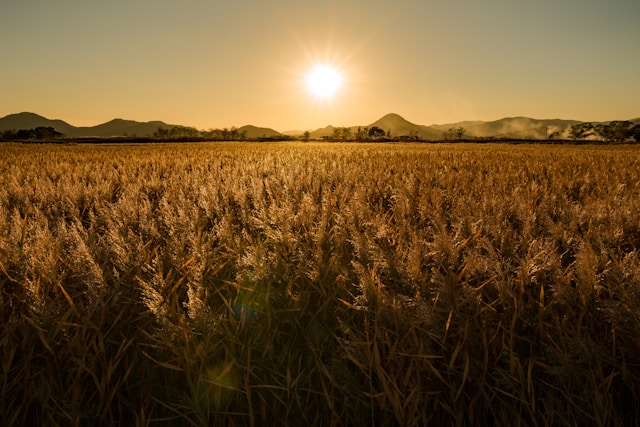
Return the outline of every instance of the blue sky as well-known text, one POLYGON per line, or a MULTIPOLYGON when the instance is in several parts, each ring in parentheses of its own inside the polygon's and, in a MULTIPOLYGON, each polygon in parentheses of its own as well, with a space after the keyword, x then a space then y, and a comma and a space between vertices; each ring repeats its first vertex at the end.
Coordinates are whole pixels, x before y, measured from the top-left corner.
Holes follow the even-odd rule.
POLYGON ((101 1, 89 0, 2 0, 0 7, 0 94, 0 116, 26 110, 79 125, 95 125, 117 117, 143 121, 156 120, 195 126, 201 129, 252 124, 281 130, 312 129, 328 125, 365 125, 392 111, 418 124, 450 123, 465 120, 493 120, 508 116, 577 119, 589 122, 640 117, 640 56, 636 52, 640 43, 640 2, 628 0, 539 1, 507 0, 368 0, 317 1, 253 0, 217 1, 121 0, 101 1), (315 64, 330 64, 341 72, 345 82, 334 98, 322 101, 311 96, 304 86, 305 76, 315 64))

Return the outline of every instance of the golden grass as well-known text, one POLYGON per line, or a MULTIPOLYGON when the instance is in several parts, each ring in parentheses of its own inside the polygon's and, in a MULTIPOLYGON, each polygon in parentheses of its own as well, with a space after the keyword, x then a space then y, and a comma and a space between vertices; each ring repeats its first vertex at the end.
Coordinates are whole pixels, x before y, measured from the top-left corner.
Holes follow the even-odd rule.
POLYGON ((0 287, 1 354, 0 421, 2 425, 496 425, 640 425, 640 149, 630 146, 591 146, 268 144, 219 143, 128 146, 50 146, 0 145, 0 287))

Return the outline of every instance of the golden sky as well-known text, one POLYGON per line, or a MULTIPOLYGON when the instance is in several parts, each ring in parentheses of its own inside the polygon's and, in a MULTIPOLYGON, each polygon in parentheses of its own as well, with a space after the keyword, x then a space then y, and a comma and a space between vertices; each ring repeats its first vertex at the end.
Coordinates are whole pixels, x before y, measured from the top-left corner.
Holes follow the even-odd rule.
POLYGON ((125 0, 4 0, 0 8, 0 115, 29 111, 78 126, 96 125, 118 117, 141 121, 157 120, 205 129, 253 124, 282 131, 334 126, 366 125, 393 111, 416 123, 429 125, 468 120, 493 120, 509 116, 521 116, 599 121, 640 117, 640 24, 640 2, 633 0, 356 0, 325 1, 277 0, 125 0), (317 64, 330 65, 341 74, 342 84, 334 96, 326 99, 315 98, 304 85, 309 71, 317 64))

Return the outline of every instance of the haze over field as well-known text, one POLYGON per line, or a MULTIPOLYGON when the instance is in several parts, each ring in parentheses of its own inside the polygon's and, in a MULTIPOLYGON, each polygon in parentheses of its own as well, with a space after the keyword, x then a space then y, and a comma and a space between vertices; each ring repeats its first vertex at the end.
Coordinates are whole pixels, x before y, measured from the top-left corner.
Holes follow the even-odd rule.
POLYGON ((0 15, 0 51, 4 52, 0 72, 0 117, 26 110, 65 121, 76 127, 95 126, 119 117, 145 122, 157 120, 205 129, 238 126, 246 124, 285 131, 290 129, 313 130, 329 125, 342 126, 364 124, 395 111, 413 123, 440 124, 468 121, 492 121, 505 117, 528 117, 590 121, 627 120, 640 116, 640 85, 637 78, 640 57, 635 53, 640 36, 637 18, 640 14, 640 4, 635 0, 579 0, 523 2, 496 0, 485 2, 462 1, 363 0, 312 2, 246 0, 231 2, 148 0, 97 2, 46 2, 9 0, 3 3, 0 15))

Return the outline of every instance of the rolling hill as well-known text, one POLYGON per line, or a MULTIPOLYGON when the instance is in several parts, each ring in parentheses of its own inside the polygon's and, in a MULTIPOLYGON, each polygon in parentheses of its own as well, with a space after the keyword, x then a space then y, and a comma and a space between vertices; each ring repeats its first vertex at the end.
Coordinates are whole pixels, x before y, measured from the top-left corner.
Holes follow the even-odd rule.
MULTIPOLYGON (((464 127, 467 137, 476 138, 544 139, 549 135, 557 132, 560 138, 567 138, 570 126, 583 122, 576 120, 550 119, 537 119, 526 117, 508 117, 493 121, 465 121, 447 124, 420 125, 413 123, 394 113, 390 113, 367 125, 349 127, 353 135, 361 128, 379 127, 393 137, 409 136, 427 140, 439 140, 443 138, 443 132, 451 128, 464 127)), ((161 121, 139 122, 131 120, 115 119, 99 125, 90 127, 76 127, 62 120, 52 120, 34 113, 25 112, 8 115, 0 119, 0 133, 9 130, 32 129, 39 127, 50 127, 70 138, 95 137, 103 138, 125 136, 147 137, 152 135, 160 128, 169 129, 180 125, 172 125, 161 121)), ((237 130, 246 133, 247 139, 255 139, 264 137, 273 138, 283 134, 271 128, 246 125, 237 130)), ((332 124, 310 132, 310 139, 320 139, 331 136, 336 128, 332 124)), ((635 124, 640 124, 640 117, 629 120, 635 124)), ((301 133, 304 131, 292 131, 284 134, 301 133)))
POLYGON ((171 128, 175 125, 169 125, 161 121, 141 122, 119 119, 115 119, 106 123, 91 127, 78 127, 75 131, 78 135, 85 136, 104 137, 127 136, 132 136, 145 137, 153 135, 159 128, 171 128))
POLYGON ((24 112, 25 113, 10 114, 0 119, 0 133, 9 130, 32 129, 39 127, 51 127, 65 135, 72 135, 77 128, 61 120, 51 120, 37 114, 24 112))
POLYGON ((484 137, 507 138, 525 139, 529 138, 538 139, 544 139, 552 133, 558 132, 560 136, 566 136, 570 127, 581 122, 574 120, 548 119, 543 120, 524 117, 510 117, 488 122, 478 121, 467 121, 442 125, 432 125, 431 127, 444 131, 444 130, 455 127, 462 127, 466 129, 466 135, 469 137, 484 137))
MULTIPOLYGON (((394 113, 390 113, 367 125, 355 126, 349 127, 351 133, 355 135, 359 129, 365 128, 378 127, 387 132, 393 137, 408 136, 416 136, 425 140, 436 140, 442 138, 442 131, 427 126, 414 124, 408 121, 399 115, 394 113)), ((331 136, 336 128, 330 125, 323 128, 318 129, 310 133, 310 139, 320 139, 326 136, 331 136)))
MULTIPOLYGON (((536 119, 525 117, 518 117, 504 118, 493 121, 467 121, 445 124, 436 124, 427 126, 412 123, 395 113, 390 113, 368 125, 360 126, 353 126, 349 128, 353 134, 360 128, 377 126, 394 137, 409 136, 416 136, 424 140, 442 140, 443 132, 450 128, 465 127, 467 137, 476 138, 544 139, 551 134, 557 132, 560 137, 567 137, 570 126, 582 122, 575 120, 549 119, 536 119)), ((332 135, 335 127, 330 125, 311 132, 310 139, 319 139, 323 137, 332 135)))
POLYGON ((265 138, 269 138, 276 137, 282 135, 282 133, 270 128, 261 127, 257 127, 252 125, 246 125, 239 128, 238 129, 239 132, 245 132, 246 137, 250 139, 265 138))
MULTIPOLYGON (((160 128, 170 129, 179 125, 171 125, 161 121, 139 122, 131 120, 117 119, 98 125, 90 127, 76 127, 61 120, 51 120, 37 114, 25 112, 6 116, 0 119, 0 132, 8 130, 31 129, 38 127, 50 127, 70 138, 94 137, 103 138, 124 136, 137 137, 145 137, 152 136, 160 128)), ((246 132, 247 138, 253 139, 263 137, 274 137, 282 134, 272 129, 247 125, 237 129, 241 132, 246 132)))
POLYGON ((415 124, 408 121, 399 115, 394 113, 389 113, 366 127, 370 128, 374 126, 378 127, 389 133, 392 136, 400 137, 401 136, 416 136, 421 139, 428 140, 436 140, 442 138, 442 131, 429 126, 415 124))
POLYGON ((327 126, 322 128, 317 129, 314 131, 310 132, 310 139, 320 139, 324 137, 327 137, 332 135, 335 128, 334 126, 330 125, 327 126))
POLYGON ((119 119, 115 119, 103 124, 91 127, 76 127, 61 120, 52 120, 33 113, 26 112, 9 115, 0 119, 0 132, 8 130, 33 129, 39 127, 51 127, 60 132, 67 137, 73 138, 90 137, 104 137, 135 136, 144 137, 153 135, 159 127, 166 128, 171 128, 175 126, 167 124, 161 121, 141 122, 119 119))

